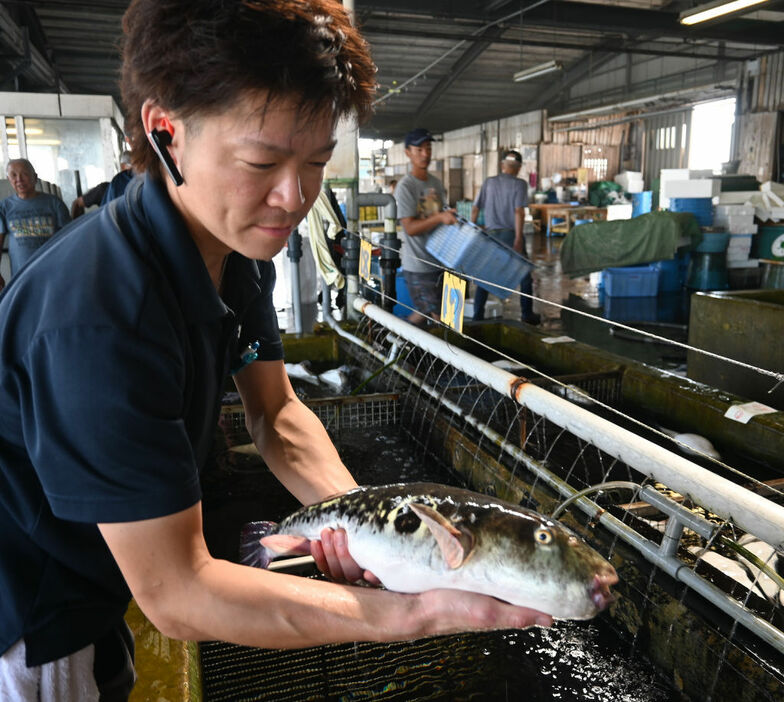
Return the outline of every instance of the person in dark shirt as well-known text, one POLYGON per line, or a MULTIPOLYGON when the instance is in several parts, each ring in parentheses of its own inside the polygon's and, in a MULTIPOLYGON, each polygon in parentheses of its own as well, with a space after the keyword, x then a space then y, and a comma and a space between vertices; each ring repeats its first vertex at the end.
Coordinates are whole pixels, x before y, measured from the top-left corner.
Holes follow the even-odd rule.
POLYGON ((294 648, 333 642, 401 640, 461 630, 549 624, 550 617, 478 594, 445 589, 410 595, 348 585, 362 579, 378 582, 351 559, 343 530, 326 530, 308 546, 317 564, 334 582, 293 577, 213 558, 204 542, 199 475, 209 453, 225 382, 231 375, 242 400, 248 428, 267 466, 299 501, 309 504, 356 486, 320 422, 296 396, 286 374, 273 301, 274 271, 272 261, 318 197, 340 117, 368 115, 374 94, 375 71, 368 48, 340 4, 331 0, 133 0, 125 14, 122 90, 136 177, 123 194, 57 237, 0 293, 0 658, 0 699, 125 700, 133 683, 132 640, 122 618, 131 596, 161 633, 178 639, 221 640, 259 647, 294 648))
POLYGON ((90 189, 85 193, 74 200, 71 206, 71 217, 75 219, 84 214, 87 208, 104 204, 109 201, 121 195, 133 177, 130 151, 124 151, 120 158, 120 171, 109 181, 102 182, 90 189))

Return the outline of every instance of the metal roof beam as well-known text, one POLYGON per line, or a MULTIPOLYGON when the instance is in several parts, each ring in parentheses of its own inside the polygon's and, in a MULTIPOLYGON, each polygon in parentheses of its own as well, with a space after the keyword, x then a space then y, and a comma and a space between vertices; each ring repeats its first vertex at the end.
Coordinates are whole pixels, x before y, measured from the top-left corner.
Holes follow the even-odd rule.
POLYGON ((483 32, 455 63, 446 75, 442 78, 425 98, 416 113, 416 121, 420 120, 432 107, 441 96, 490 45, 494 38, 498 37, 505 30, 497 26, 492 26, 483 32))
POLYGON ((30 44, 29 37, 26 38, 24 29, 17 24, 7 9, 0 5, 0 47, 5 51, 17 56, 27 64, 22 69, 22 74, 34 83, 45 85, 64 92, 68 92, 59 78, 55 69, 36 47, 30 44), (29 62, 25 59, 29 50, 29 62))

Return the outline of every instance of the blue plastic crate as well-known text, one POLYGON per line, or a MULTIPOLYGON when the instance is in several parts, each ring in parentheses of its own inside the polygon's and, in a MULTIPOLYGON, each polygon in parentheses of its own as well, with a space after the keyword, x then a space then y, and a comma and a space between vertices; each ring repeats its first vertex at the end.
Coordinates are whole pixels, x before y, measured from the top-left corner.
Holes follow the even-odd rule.
POLYGON ((675 258, 653 262, 649 266, 659 272, 658 287, 658 293, 679 291, 684 286, 688 265, 688 253, 686 254, 678 254, 675 258))
POLYGON ((426 244, 426 250, 439 261, 446 266, 469 277, 490 281, 490 283, 476 283, 481 287, 501 299, 505 299, 511 294, 510 290, 496 287, 498 285, 514 290, 518 289, 524 276, 531 271, 532 266, 514 250, 486 234, 478 227, 468 222, 460 222, 454 225, 441 225, 434 229, 426 244))
POLYGON ((659 271, 646 265, 644 266, 618 267, 605 268, 603 276, 605 295, 617 297, 638 297, 657 296, 659 271))
POLYGON ((670 198, 670 210, 674 212, 689 212, 693 214, 701 226, 711 226, 713 219, 713 207, 711 198, 670 198))
POLYGON ((633 218, 652 211, 652 191, 643 191, 643 192, 631 194, 632 202, 633 206, 632 215, 633 218))
POLYGON ((728 247, 730 238, 730 234, 725 232, 703 232, 701 241, 694 250, 699 253, 724 253, 728 247))

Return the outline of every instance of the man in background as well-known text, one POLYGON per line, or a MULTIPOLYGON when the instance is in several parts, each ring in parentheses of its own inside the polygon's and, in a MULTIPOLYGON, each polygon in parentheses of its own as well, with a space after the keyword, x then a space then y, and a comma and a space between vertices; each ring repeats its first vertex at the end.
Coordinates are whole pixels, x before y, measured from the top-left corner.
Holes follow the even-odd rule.
POLYGON ((135 175, 132 169, 131 158, 131 152, 125 151, 121 156, 120 162, 121 164, 121 170, 112 179, 101 201, 101 205, 104 205, 123 194, 126 188, 135 175))
POLYGON ((427 129, 417 128, 408 133, 405 139, 405 151, 411 164, 411 172, 400 180, 395 189, 394 196, 397 203, 398 216, 402 225, 401 260, 405 281, 415 309, 408 317, 408 321, 419 326, 426 325, 428 316, 438 321, 440 315, 441 303, 440 279, 441 275, 440 263, 426 251, 427 239, 436 227, 442 224, 453 224, 457 222, 454 209, 445 209, 447 203, 445 191, 442 182, 427 171, 432 157, 432 135, 427 129))
MULTIPOLYGON (((43 245, 52 235, 71 220, 65 203, 58 196, 37 191, 35 187, 38 181, 37 173, 29 160, 20 158, 9 160, 6 170, 6 175, 16 193, 0 202, 0 252, 2 252, 6 237, 10 237, 8 250, 12 277, 21 268, 37 249, 43 245)), ((0 275, 0 288, 4 287, 5 282, 0 275)))
POLYGON ((120 158, 120 170, 114 177, 111 182, 107 181, 100 183, 87 191, 84 195, 78 197, 71 203, 71 217, 75 219, 84 214, 87 208, 102 205, 122 194, 133 176, 130 152, 124 151, 120 158))
MULTIPOLYGON (((520 152, 510 150, 505 153, 501 162, 501 173, 486 180, 483 184, 471 210, 471 221, 476 224, 480 210, 484 210, 485 227, 488 233, 524 256, 526 252, 523 230, 525 219, 525 209, 528 199, 528 184, 517 176, 522 165, 522 158, 520 152)), ((522 321, 534 325, 539 324, 540 316, 533 312, 531 299, 532 289, 532 278, 528 272, 521 282, 520 292, 521 316, 522 321)), ((488 292, 484 288, 477 286, 474 299, 474 321, 483 321, 488 292)))

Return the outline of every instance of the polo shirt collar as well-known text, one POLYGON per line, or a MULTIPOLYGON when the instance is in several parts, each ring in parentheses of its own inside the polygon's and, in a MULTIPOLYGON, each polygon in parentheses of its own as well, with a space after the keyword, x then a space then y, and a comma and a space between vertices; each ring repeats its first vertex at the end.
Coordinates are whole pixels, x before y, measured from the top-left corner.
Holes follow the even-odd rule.
POLYGON ((146 173, 141 194, 143 214, 148 231, 160 249, 171 284, 175 291, 186 319, 191 322, 208 321, 226 316, 230 311, 216 291, 200 253, 181 216, 172 203, 163 182, 146 173))

